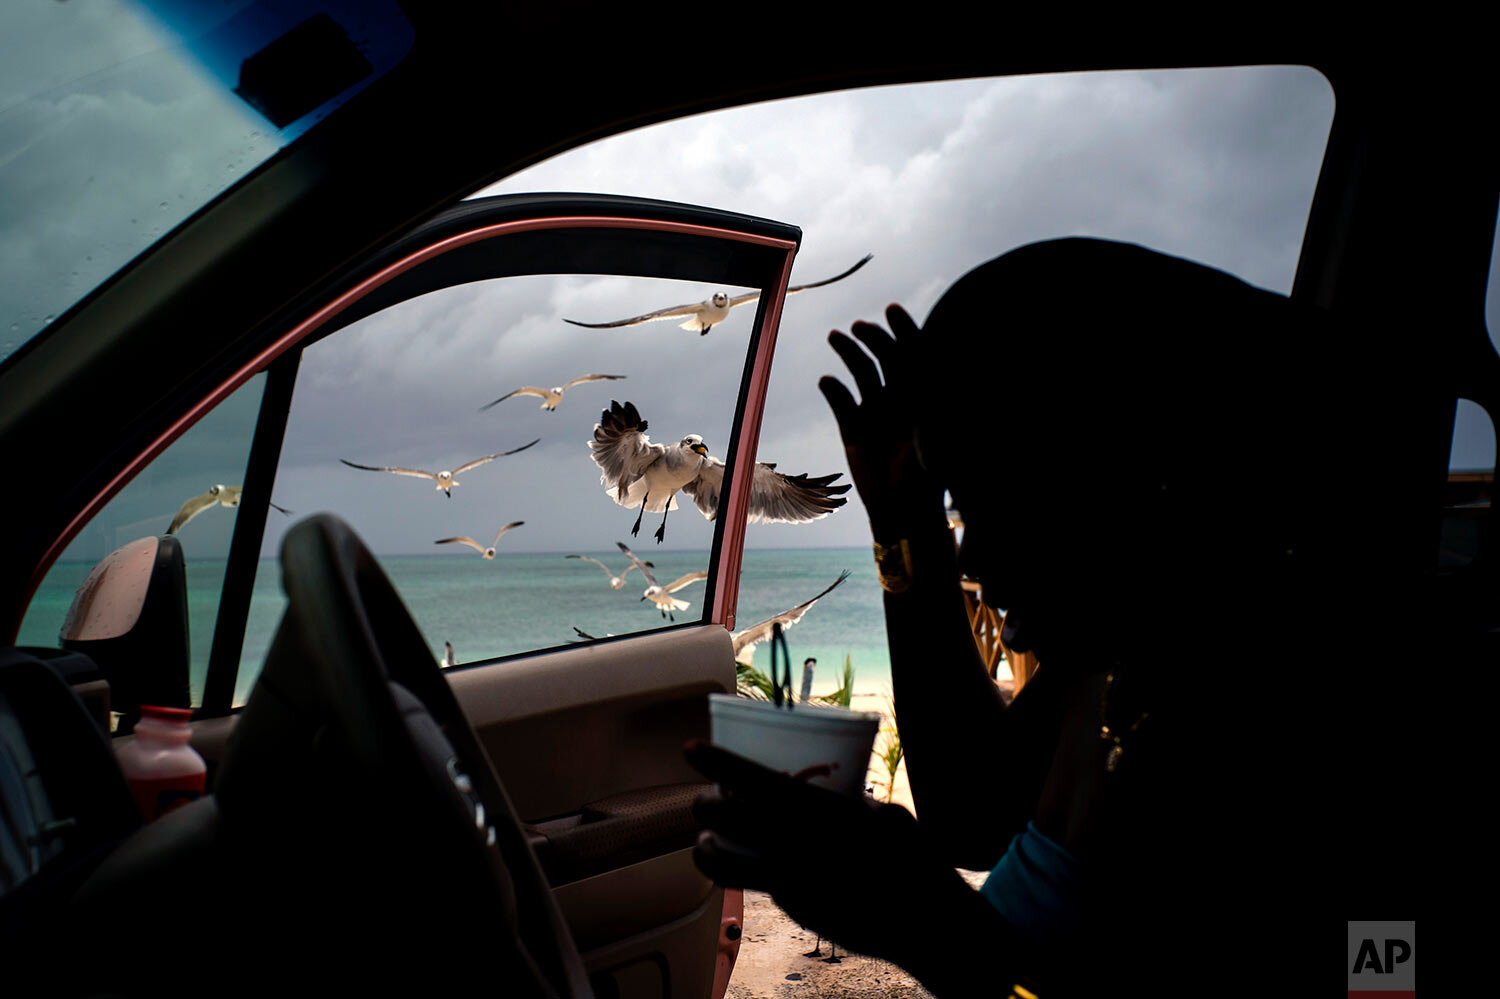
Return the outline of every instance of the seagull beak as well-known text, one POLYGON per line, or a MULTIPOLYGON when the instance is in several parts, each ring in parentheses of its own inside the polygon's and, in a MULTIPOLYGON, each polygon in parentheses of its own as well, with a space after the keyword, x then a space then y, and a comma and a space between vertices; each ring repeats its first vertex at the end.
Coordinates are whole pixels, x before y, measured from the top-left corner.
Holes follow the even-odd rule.
POLYGON ((703 456, 707 456, 708 452, 706 445, 699 443, 692 446, 690 449, 703 456))

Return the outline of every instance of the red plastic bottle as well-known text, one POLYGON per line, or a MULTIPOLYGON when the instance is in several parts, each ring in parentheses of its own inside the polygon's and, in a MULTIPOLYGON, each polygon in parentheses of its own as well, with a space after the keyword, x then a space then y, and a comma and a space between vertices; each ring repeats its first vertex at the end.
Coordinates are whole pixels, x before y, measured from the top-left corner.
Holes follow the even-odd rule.
POLYGON ((169 811, 198 799, 205 790, 206 766, 202 758, 189 744, 191 711, 187 709, 142 705, 140 719, 134 727, 134 738, 116 748, 117 757, 147 822, 152 821, 169 811))

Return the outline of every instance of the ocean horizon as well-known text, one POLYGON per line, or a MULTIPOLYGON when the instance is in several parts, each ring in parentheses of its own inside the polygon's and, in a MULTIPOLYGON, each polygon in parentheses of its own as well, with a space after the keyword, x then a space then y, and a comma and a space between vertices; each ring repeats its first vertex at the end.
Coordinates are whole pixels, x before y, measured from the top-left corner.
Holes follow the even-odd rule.
MULTIPOLYGON (((452 553, 376 555, 440 662, 447 642, 452 642, 459 666, 560 647, 578 639, 574 627, 596 637, 644 632, 671 625, 652 604, 639 599, 647 584, 637 571, 630 573, 622 590, 612 590, 604 573, 590 562, 564 557, 569 554, 590 555, 619 572, 628 562, 618 550, 535 553, 498 553, 491 561, 466 550, 452 553)), ((810 610, 804 619, 786 632, 797 686, 805 658, 816 658, 813 691, 824 694, 838 688, 846 656, 855 671, 855 689, 862 693, 887 693, 890 679, 881 590, 867 547, 754 549, 744 553, 737 611, 737 629, 748 628, 809 599, 849 569, 851 576, 810 610)), ((278 558, 266 557, 259 563, 236 688, 236 704, 246 698, 284 610, 278 558)), ((187 564, 193 701, 200 702, 225 564, 223 559, 189 559, 187 564)), ((18 644, 54 645, 74 592, 94 565, 90 561, 55 564, 35 596, 18 635, 18 644)), ((637 553, 655 564, 654 575, 663 584, 708 566, 708 551, 644 551, 637 553)), ((673 595, 690 602, 689 609, 675 614, 677 624, 702 620, 705 586, 694 582, 673 595)), ((757 647, 752 661, 760 670, 769 669, 769 643, 757 647)))

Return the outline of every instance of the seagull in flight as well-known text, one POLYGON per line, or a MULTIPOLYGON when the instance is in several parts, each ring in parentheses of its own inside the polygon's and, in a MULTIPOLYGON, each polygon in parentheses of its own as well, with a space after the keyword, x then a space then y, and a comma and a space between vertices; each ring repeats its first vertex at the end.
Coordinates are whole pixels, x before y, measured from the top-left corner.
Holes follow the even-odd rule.
POLYGON ((814 604, 847 579, 852 573, 845 569, 831 585, 807 601, 742 631, 731 633, 735 662, 751 662, 757 645, 771 638, 774 625, 780 624, 783 632, 800 621, 814 604))
MULTIPOLYGON (((602 471, 600 480, 615 503, 628 508, 640 505, 641 511, 630 533, 637 536, 644 512, 663 513, 662 523, 654 535, 662 543, 668 511, 677 509, 675 494, 679 489, 690 495, 707 520, 716 519, 723 482, 724 462, 710 456, 701 436, 693 433, 672 444, 652 443, 644 432, 648 425, 633 404, 613 401, 610 410, 603 411, 589 443, 593 459, 602 471)), ((774 463, 757 463, 751 486, 748 522, 799 523, 820 519, 847 501, 840 494, 848 491, 850 484, 831 485, 842 473, 811 477, 805 473, 794 476, 776 472, 774 463)))
MULTIPOLYGON (((186 524, 205 510, 217 504, 227 508, 235 508, 240 504, 243 487, 215 484, 206 492, 187 500, 181 507, 173 519, 166 533, 173 536, 186 524)), ((271 502, 272 507, 286 515, 290 515, 292 511, 271 502)))
POLYGON ((485 547, 472 538, 465 536, 459 536, 440 539, 434 542, 435 544, 462 543, 471 547, 481 554, 482 559, 490 560, 495 557, 496 546, 500 538, 508 531, 524 524, 524 521, 517 521, 505 525, 498 530, 490 546, 485 547))
MULTIPOLYGON (((572 559, 579 559, 593 563, 601 568, 609 578, 610 587, 615 590, 621 590, 625 584, 625 577, 637 567, 634 563, 626 568, 622 574, 617 576, 601 561, 591 557, 572 554, 564 557, 572 559)), ((654 568, 654 563, 647 561, 643 565, 654 568)))
POLYGON ((455 653, 451 642, 445 641, 444 646, 445 651, 443 660, 441 665, 446 668, 457 665, 455 653))
POLYGON ((451 488, 461 484, 455 479, 456 475, 498 458, 514 454, 527 449, 539 442, 538 439, 515 449, 487 455, 466 463, 451 471, 445 470, 436 473, 422 470, 399 467, 362 465, 340 458, 341 462, 353 468, 394 473, 399 475, 428 478, 436 481, 436 489, 443 492, 451 498, 451 488))
MULTIPOLYGON (((720 292, 701 302, 670 307, 627 319, 601 323, 588 323, 567 319, 563 321, 577 326, 596 329, 632 326, 654 321, 681 318, 680 328, 706 335, 712 327, 724 321, 732 308, 755 301, 759 298, 761 293, 757 291, 733 296, 720 292)), ((787 295, 835 283, 855 273, 872 258, 874 254, 868 254, 842 273, 821 281, 790 287, 786 290, 787 295)))
POLYGON ((517 389, 481 407, 479 411, 484 411, 509 398, 519 395, 527 395, 541 398, 544 403, 538 408, 549 411, 555 411, 565 392, 576 385, 591 382, 606 380, 619 380, 627 377, 623 375, 599 374, 586 374, 570 381, 563 385, 550 388, 544 388, 533 386, 526 386, 517 389))
POLYGON ((673 612, 685 610, 690 606, 688 602, 670 595, 697 581, 706 579, 708 575, 707 571, 700 571, 686 574, 666 586, 660 585, 648 567, 648 563, 643 562, 623 543, 617 542, 618 547, 631 559, 634 567, 639 568, 642 574, 650 584, 641 597, 642 601, 649 600, 655 604, 663 617, 675 621, 673 612))

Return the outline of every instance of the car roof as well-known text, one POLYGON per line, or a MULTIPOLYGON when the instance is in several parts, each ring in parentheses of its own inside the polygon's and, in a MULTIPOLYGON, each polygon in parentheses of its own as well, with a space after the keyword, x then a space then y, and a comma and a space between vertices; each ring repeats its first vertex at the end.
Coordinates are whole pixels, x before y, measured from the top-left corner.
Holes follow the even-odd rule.
MULTIPOLYGON (((1435 144, 1425 153, 1378 136, 1384 116, 1407 129, 1418 120, 1460 147, 1488 139, 1487 88, 1478 82, 1482 61, 1451 56, 1440 76, 1405 62, 1393 73, 1390 49, 1349 44, 1345 32, 1246 22, 1183 41, 1153 25, 1079 27, 1064 17, 1015 19, 1000 36, 949 20, 890 27, 875 18, 843 26, 839 35, 788 32, 785 21, 748 7, 731 28, 704 23, 672 31, 618 14, 612 23, 595 14, 586 26, 562 8, 487 14, 456 3, 410 5, 417 41, 408 59, 168 235, 16 353, 0 370, 0 444, 12 468, 49 469, 66 456, 68 476, 47 491, 10 492, 11 522, 30 525, 15 564, 34 565, 45 545, 121 463, 161 430, 182 405, 246 359, 260 339, 285 318, 290 305, 369 251, 479 188, 556 153, 613 133, 682 115, 756 101, 844 88, 951 78, 1058 71, 1281 63, 1310 64, 1330 78, 1340 107, 1309 225, 1308 245, 1341 246, 1339 258, 1304 254, 1295 291, 1330 306, 1390 279, 1350 229, 1350 178, 1365 170, 1366 192, 1389 200, 1388 227, 1376 243, 1455 247, 1452 254, 1428 254, 1416 266, 1468 268, 1448 278, 1478 285, 1482 315, 1484 272, 1494 220, 1494 173, 1435 144), (1399 199, 1403 174, 1423 185, 1430 201, 1417 213, 1399 199), (1369 175, 1372 142, 1379 147, 1381 176, 1369 175), (1442 187, 1427 156, 1442 156, 1442 187)), ((15 609, 25 601, 15 578, 0 582, 0 605, 15 609)))

